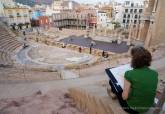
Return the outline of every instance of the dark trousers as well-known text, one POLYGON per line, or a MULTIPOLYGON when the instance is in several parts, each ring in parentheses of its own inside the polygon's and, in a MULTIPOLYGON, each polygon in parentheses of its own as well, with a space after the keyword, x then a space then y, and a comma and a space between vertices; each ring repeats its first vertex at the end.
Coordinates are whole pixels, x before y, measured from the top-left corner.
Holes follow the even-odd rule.
POLYGON ((109 81, 109 85, 111 86, 111 91, 115 94, 116 94, 117 97, 120 104, 123 109, 124 110, 130 114, 138 114, 138 112, 130 108, 125 100, 123 100, 122 96, 122 92, 118 93, 115 89, 115 88, 111 81, 109 81))

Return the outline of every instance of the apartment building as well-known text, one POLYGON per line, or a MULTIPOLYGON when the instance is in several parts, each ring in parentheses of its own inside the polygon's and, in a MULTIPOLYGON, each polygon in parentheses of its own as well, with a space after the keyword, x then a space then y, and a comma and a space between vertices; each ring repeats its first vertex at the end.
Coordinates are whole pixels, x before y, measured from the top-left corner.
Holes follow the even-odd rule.
POLYGON ((72 10, 62 11, 61 13, 57 13, 52 15, 52 19, 55 27, 59 28, 63 28, 78 29, 83 29, 96 27, 96 22, 97 24, 96 18, 96 14, 95 10, 91 9, 86 10, 88 9, 84 10, 80 10, 82 11, 78 10, 80 11, 72 10))
POLYGON ((144 6, 143 2, 136 2, 133 0, 126 0, 123 5, 122 8, 123 6, 122 10, 122 14, 123 14, 121 18, 122 20, 121 19, 122 25, 123 27, 128 28, 130 24, 130 23, 134 25, 134 26, 138 26, 136 25, 140 24, 142 15, 143 13, 144 6))
POLYGON ((29 9, 25 7, 18 7, 20 6, 15 7, 5 6, 4 9, 5 16, 7 19, 7 21, 8 25, 17 24, 15 25, 21 24, 30 23, 30 20, 29 9))

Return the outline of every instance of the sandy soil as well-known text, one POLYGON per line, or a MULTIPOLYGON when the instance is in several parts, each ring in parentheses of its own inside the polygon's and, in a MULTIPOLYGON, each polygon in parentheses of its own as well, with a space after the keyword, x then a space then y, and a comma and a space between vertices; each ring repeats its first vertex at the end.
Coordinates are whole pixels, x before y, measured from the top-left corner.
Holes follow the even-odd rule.
POLYGON ((0 102, 0 114, 86 114, 77 109, 75 104, 71 98, 70 99, 67 93, 57 90, 53 90, 55 91, 48 92, 48 93, 44 95, 41 91, 39 91, 34 94, 30 96, 18 98, 5 99, 1 99, 0 102))

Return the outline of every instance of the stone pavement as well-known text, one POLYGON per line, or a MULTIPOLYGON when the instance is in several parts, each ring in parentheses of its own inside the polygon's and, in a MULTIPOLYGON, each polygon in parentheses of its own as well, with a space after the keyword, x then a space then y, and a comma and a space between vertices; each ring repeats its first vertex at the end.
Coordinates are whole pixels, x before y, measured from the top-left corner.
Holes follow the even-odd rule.
MULTIPOLYGON (((126 42, 122 42, 121 44, 113 43, 106 42, 104 41, 105 42, 101 41, 95 41, 96 45, 92 46, 92 48, 96 49, 105 50, 103 51, 108 51, 116 53, 123 53, 128 51, 129 47, 129 46, 126 45, 126 42)), ((78 45, 84 47, 90 47, 92 40, 93 39, 88 38, 84 38, 84 36, 70 36, 66 38, 61 40, 61 42, 63 42, 67 44, 73 44, 78 45)))
MULTIPOLYGON (((92 68, 91 69, 91 70, 80 71, 81 73, 85 73, 83 74, 88 76, 87 77, 83 77, 74 79, 64 80, 56 80, 52 81, 38 82, 32 83, 34 82, 27 82, 29 81, 22 83, 1 83, 0 86, 0 91, 1 91, 0 95, 0 99, 2 98, 6 98, 19 97, 26 96, 30 95, 39 90, 40 90, 45 93, 50 90, 59 89, 63 90, 67 90, 68 88, 81 86, 86 85, 91 85, 102 82, 103 81, 108 80, 108 78, 105 73, 104 70, 107 66, 108 68, 108 63, 103 63, 105 64, 100 65, 100 68, 99 65, 92 68), (100 70, 97 69, 101 68, 100 69, 100 70)), ((164 62, 165 64, 165 58, 164 58, 157 61, 153 62, 153 66, 155 66, 155 68, 162 69, 164 69, 165 67, 164 62)), ((164 80, 164 73, 160 78, 162 77, 164 80)))

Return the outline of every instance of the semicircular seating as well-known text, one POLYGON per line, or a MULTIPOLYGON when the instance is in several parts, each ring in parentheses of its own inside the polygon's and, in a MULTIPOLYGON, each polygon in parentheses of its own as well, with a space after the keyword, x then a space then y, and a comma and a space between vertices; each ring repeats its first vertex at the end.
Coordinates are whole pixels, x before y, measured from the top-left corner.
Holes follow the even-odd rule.
POLYGON ((17 37, 13 37, 9 32, 9 30, 7 30, 7 29, 1 22, 0 25, 1 26, 0 29, 0 65, 11 65, 13 64, 13 60, 12 60, 11 56, 17 48, 19 48, 22 44, 15 38, 17 37))

